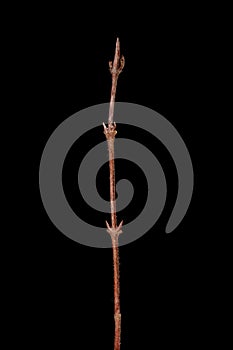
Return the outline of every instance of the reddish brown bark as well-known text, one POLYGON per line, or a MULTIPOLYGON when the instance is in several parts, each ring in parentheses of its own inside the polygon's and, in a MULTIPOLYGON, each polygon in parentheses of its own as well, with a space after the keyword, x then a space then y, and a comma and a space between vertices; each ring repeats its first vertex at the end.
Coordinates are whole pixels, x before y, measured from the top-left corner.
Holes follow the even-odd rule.
POLYGON ((112 85, 110 103, 109 114, 108 123, 109 125, 113 123, 114 107, 116 92, 118 76, 122 71, 124 67, 125 61, 124 56, 120 56, 120 45, 119 38, 117 38, 116 45, 115 54, 113 63, 110 61, 109 63, 110 71, 112 75, 112 85))
POLYGON ((113 254, 114 278, 114 311, 115 327, 114 350, 120 350, 121 332, 121 324, 120 301, 120 290, 119 267, 119 255, 118 238, 120 233, 122 233, 121 228, 122 228, 123 220, 117 227, 116 206, 116 201, 115 172, 114 144, 116 132, 116 124, 113 120, 115 99, 116 93, 117 83, 118 77, 122 70, 124 66, 125 61, 123 56, 120 56, 120 43, 117 37, 116 45, 115 54, 113 63, 109 62, 110 71, 112 75, 112 83, 111 96, 109 110, 108 127, 103 123, 104 128, 104 132, 108 143, 109 161, 110 181, 110 195, 111 217, 111 228, 106 220, 107 230, 111 237, 112 242, 113 254))

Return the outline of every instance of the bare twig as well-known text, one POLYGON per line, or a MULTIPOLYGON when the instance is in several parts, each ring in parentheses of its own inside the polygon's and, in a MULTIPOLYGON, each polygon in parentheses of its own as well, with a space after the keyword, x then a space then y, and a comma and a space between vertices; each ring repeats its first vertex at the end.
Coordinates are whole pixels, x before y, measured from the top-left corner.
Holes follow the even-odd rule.
POLYGON ((110 195, 111 217, 111 228, 106 220, 107 230, 111 237, 113 252, 114 276, 114 309, 115 329, 114 350, 120 350, 121 326, 120 299, 120 290, 119 267, 119 253, 118 240, 119 234, 123 232, 121 229, 123 224, 123 220, 117 227, 116 206, 116 201, 115 174, 115 169, 114 146, 115 136, 117 132, 116 129, 116 124, 113 120, 114 108, 117 84, 118 77, 123 69, 125 62, 124 57, 120 55, 120 45, 119 38, 117 38, 116 45, 115 54, 113 63, 109 62, 110 71, 112 75, 112 84, 110 104, 109 110, 108 127, 103 123, 104 128, 104 132, 107 140, 108 146, 109 158, 110 180, 110 195))
POLYGON ((121 58, 120 53, 120 45, 119 38, 117 38, 116 44, 115 55, 113 63, 110 60, 109 65, 110 71, 112 75, 112 84, 111 95, 109 113, 108 124, 112 124, 113 123, 114 105, 116 92, 118 76, 122 71, 124 67, 125 63, 125 60, 123 55, 121 58))

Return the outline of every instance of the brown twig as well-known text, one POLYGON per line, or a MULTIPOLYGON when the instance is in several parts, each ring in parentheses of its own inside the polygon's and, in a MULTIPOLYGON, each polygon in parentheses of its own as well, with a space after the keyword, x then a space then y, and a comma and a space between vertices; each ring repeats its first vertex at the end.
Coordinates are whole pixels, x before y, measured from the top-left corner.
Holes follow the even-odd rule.
POLYGON ((116 132, 116 124, 113 120, 114 108, 117 84, 118 77, 123 69, 125 62, 124 57, 120 55, 120 45, 119 38, 117 38, 116 45, 115 54, 113 63, 109 62, 110 71, 112 75, 112 84, 110 104, 109 110, 108 127, 103 123, 104 129, 104 133, 106 137, 108 145, 109 159, 110 181, 110 195, 111 217, 111 228, 106 220, 107 230, 111 237, 113 252, 114 278, 114 309, 115 329, 114 350, 120 350, 121 328, 120 298, 120 290, 119 267, 119 253, 118 240, 119 234, 123 232, 121 229, 123 224, 123 220, 117 227, 116 206, 116 201, 115 172, 114 144, 116 132))

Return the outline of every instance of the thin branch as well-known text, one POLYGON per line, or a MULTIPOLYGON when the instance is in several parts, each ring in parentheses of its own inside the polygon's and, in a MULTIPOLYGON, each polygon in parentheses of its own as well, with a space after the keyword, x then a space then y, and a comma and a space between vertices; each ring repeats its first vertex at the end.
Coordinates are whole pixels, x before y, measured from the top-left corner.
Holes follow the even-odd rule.
POLYGON ((111 95, 109 113, 108 124, 113 124, 114 106, 115 98, 116 94, 117 82, 119 74, 121 73, 124 67, 125 63, 125 61, 124 56, 120 56, 120 45, 119 38, 117 38, 116 45, 115 54, 113 64, 111 60, 109 63, 109 65, 110 71, 112 75, 112 84, 111 95))
POLYGON ((108 145, 109 159, 110 181, 110 196, 111 218, 111 228, 106 220, 107 231, 111 236, 113 252, 114 278, 114 309, 115 329, 114 350, 120 350, 121 328, 120 298, 120 289, 119 266, 119 249, 118 240, 119 234, 123 232, 121 229, 123 224, 123 220, 117 227, 116 206, 116 197, 115 174, 115 167, 114 146, 115 136, 117 132, 116 129, 116 124, 113 120, 115 99, 116 94, 117 82, 119 74, 122 72, 125 62, 124 56, 120 56, 120 45, 119 38, 117 38, 116 45, 115 54, 113 63, 109 62, 110 71, 112 75, 112 84, 110 104, 109 110, 108 127, 103 123, 104 129, 104 133, 106 137, 108 145))

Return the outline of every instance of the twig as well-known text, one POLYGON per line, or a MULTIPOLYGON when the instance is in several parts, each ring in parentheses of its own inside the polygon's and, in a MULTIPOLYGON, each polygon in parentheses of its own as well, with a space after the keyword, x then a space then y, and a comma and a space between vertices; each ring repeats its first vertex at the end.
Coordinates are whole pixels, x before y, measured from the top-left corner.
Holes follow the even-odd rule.
POLYGON ((110 104, 109 110, 108 127, 103 123, 104 129, 104 133, 106 137, 108 145, 109 159, 110 181, 110 195, 111 217, 111 227, 106 220, 107 231, 111 236, 113 252, 114 278, 114 309, 115 329, 114 350, 120 350, 121 328, 120 298, 120 290, 119 267, 119 249, 118 242, 119 234, 123 232, 121 229, 123 224, 123 220, 117 227, 116 206, 115 169, 114 144, 116 132, 116 124, 113 120, 114 108, 117 84, 118 77, 123 69, 125 62, 124 57, 120 55, 120 45, 119 38, 117 38, 116 45, 115 54, 113 63, 109 62, 110 71, 112 75, 112 84, 110 104))

